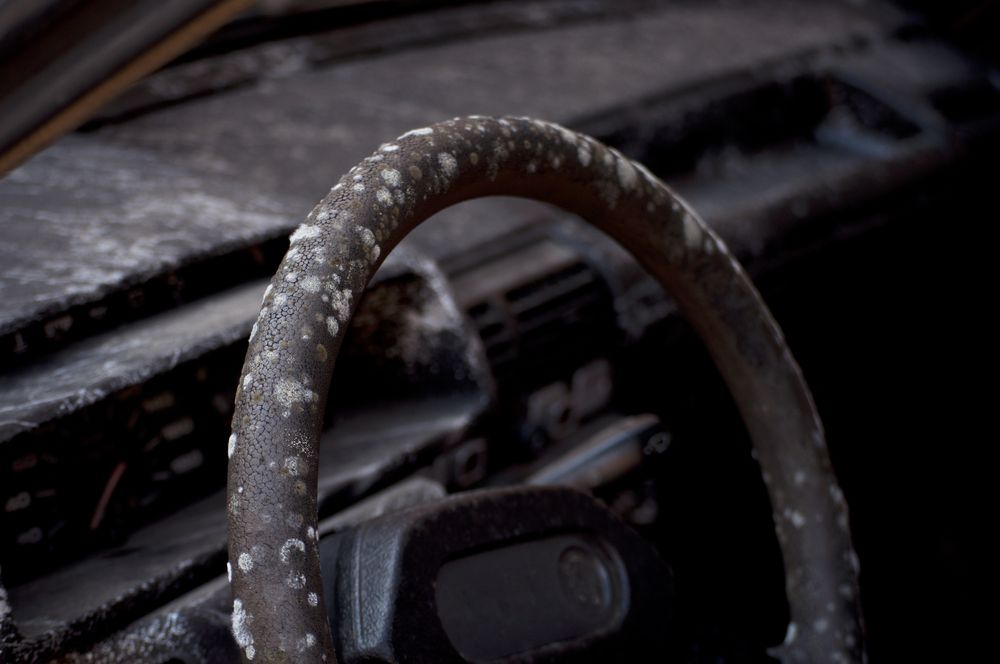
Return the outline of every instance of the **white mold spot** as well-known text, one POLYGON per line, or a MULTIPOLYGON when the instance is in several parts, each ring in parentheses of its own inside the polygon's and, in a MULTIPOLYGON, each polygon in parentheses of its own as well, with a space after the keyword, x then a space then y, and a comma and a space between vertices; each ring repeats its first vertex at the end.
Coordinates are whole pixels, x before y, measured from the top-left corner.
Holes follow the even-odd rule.
POLYGON ((386 206, 391 206, 393 203, 393 199, 391 193, 387 189, 383 187, 378 189, 376 193, 376 197, 378 201, 382 204, 386 206))
POLYGON ((307 596, 307 600, 310 606, 314 607, 318 606, 318 594, 314 592, 309 592, 307 596))
POLYGON ((306 224, 302 224, 298 228, 290 237, 290 244, 294 244, 300 241, 314 238, 320 235, 320 229, 316 226, 306 224))
POLYGON ((232 567, 231 562, 227 561, 227 574, 228 580, 231 584, 232 580, 232 567))
POLYGON ((360 182, 353 185, 352 188, 353 191, 360 193, 365 191, 365 186, 361 183, 360 182))
POLYGON ((232 458, 236 448, 238 438, 236 433, 232 433, 228 440, 228 458, 232 458))
POLYGON ((559 132, 563 139, 567 143, 572 144, 576 141, 577 137, 575 133, 568 129, 558 124, 552 123, 548 123, 548 126, 555 129, 559 132))
POLYGON ((247 649, 248 658, 252 659, 253 655, 250 652, 253 646, 254 639, 249 629, 249 624, 252 620, 252 616, 246 612, 241 599, 234 599, 232 618, 232 628, 235 639, 239 646, 247 649))
POLYGON ((249 553, 244 552, 239 555, 238 560, 238 565, 241 571, 245 573, 248 573, 252 571, 254 565, 252 557, 249 553))
POLYGON ((304 588, 306 583, 306 577, 302 572, 291 571, 286 579, 286 583, 289 588, 297 590, 304 588))
POLYGON ((332 337, 336 337, 339 331, 339 324, 335 317, 329 315, 326 319, 326 324, 328 332, 332 337))
POLYGON ((398 170, 390 168, 382 170, 380 174, 383 180, 391 187, 399 187, 401 183, 401 176, 398 170))
POLYGON ((456 173, 458 164, 457 161, 453 155, 447 152, 440 152, 437 157, 439 165, 446 176, 451 177, 456 173))
POLYGON ((319 292, 321 286, 319 276, 311 275, 301 280, 300 287, 304 290, 311 293, 315 293, 319 292))
POLYGON ((411 130, 406 132, 399 137, 399 139, 407 138, 413 136, 424 136, 433 134, 434 130, 429 127, 422 128, 411 130))
POLYGON ((858 574, 860 571, 860 562, 858 557, 855 551, 851 550, 846 553, 847 562, 850 567, 855 574, 858 574))
POLYGON ((296 283, 298 280, 298 273, 294 272, 288 272, 284 277, 284 281, 291 283, 296 283))
POLYGON ((638 175, 630 160, 616 153, 617 161, 616 168, 619 182, 625 190, 629 190, 635 187, 638 182, 638 175))
POLYGON ((245 647, 245 652, 248 660, 253 660, 256 653, 255 648, 252 644, 245 647))
POLYGON ((307 529, 306 533, 307 537, 311 539, 315 539, 316 535, 316 533, 315 529, 311 526, 310 525, 307 529))
POLYGON ((280 405, 289 408, 294 404, 311 402, 315 398, 315 394, 296 380, 288 378, 284 378, 277 381, 274 390, 274 395, 280 405))
POLYGON ((307 649, 315 645, 316 640, 313 634, 309 633, 296 641, 295 646, 296 652, 301 653, 307 649), (311 636, 311 642, 309 641, 311 636))
POLYGON ((587 142, 583 141, 578 147, 577 152, 577 156, 582 166, 586 167, 590 165, 592 158, 592 154, 590 146, 587 142))
POLYGON ((351 290, 347 289, 339 290, 335 289, 330 292, 330 304, 339 320, 346 321, 350 315, 350 308, 353 295, 351 290))
POLYGON ((293 550, 297 550, 303 554, 305 551, 305 545, 303 541, 295 538, 290 538, 282 545, 279 552, 279 556, 282 563, 288 564, 293 550))
POLYGON ((302 473, 305 469, 301 458, 297 456, 290 456, 285 459, 284 468, 290 475, 296 476, 302 473))
POLYGON ((691 248, 698 247, 702 239, 702 231, 697 221, 689 214, 684 214, 682 219, 684 238, 686 245, 691 248))
POLYGON ((796 528, 801 528, 806 524, 806 519, 800 512, 786 508, 783 513, 784 517, 796 528))

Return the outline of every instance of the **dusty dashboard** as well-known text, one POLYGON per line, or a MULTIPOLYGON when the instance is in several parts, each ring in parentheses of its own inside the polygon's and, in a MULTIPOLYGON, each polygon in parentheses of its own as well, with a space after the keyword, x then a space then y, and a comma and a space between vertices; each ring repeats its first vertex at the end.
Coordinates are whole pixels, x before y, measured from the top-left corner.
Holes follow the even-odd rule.
MULTIPOLYGON (((140 82, 75 133, 67 136, 0 180, 0 364, 0 560, 6 592, 0 621, 3 661, 237 661, 226 578, 225 445, 239 370, 264 289, 287 246, 287 235, 346 168, 389 137, 439 119, 476 112, 546 117, 596 136, 646 164, 701 211, 763 287, 827 410, 836 469, 862 514, 855 536, 878 570, 880 544, 862 513, 877 491, 861 468, 889 453, 857 451, 838 401, 844 385, 828 349, 848 314, 876 317, 898 283, 873 287, 883 253, 893 247, 948 243, 927 233, 943 210, 971 209, 988 191, 983 179, 1000 117, 996 78, 888 6, 857 7, 847 3, 610 3, 555 1, 442 7, 331 23, 329 29, 292 22, 280 34, 254 38, 253 23, 140 82), (830 311, 845 290, 855 299, 856 311, 830 311)), ((373 514, 474 487, 569 481, 592 491, 659 548, 678 576, 677 600, 697 645, 683 654, 688 661, 758 661, 786 635, 781 574, 765 495, 738 420, 705 355, 658 286, 612 242, 553 209, 515 199, 488 199, 448 211, 416 233, 384 266, 363 300, 336 370, 342 391, 332 395, 319 486, 324 532, 334 533, 373 514)), ((873 660, 899 652, 895 598, 875 582, 869 602, 873 660)))

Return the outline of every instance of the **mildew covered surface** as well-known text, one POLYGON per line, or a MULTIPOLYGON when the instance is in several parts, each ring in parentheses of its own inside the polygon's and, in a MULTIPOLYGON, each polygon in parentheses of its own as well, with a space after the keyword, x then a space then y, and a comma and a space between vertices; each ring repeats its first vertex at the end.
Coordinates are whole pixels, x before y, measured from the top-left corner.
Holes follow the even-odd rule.
POLYGON ((599 20, 567 21, 544 32, 514 31, 339 62, 322 68, 277 70, 246 88, 198 99, 101 129, 95 136, 114 144, 145 148, 170 156, 170 161, 221 174, 237 175, 257 188, 312 203, 348 168, 365 155, 376 142, 445 117, 486 112, 544 117, 568 124, 699 82, 741 71, 755 71, 775 57, 812 54, 836 44, 848 47, 875 36, 882 27, 862 9, 837 2, 729 2, 672 3, 635 14, 621 9, 599 20))
POLYGON ((310 71, 276 67, 257 85, 168 108, 89 134, 66 137, 0 181, 0 219, 9 234, 0 251, 0 337, 46 315, 58 326, 74 323, 57 319, 69 307, 99 303, 102 297, 176 267, 286 232, 333 179, 353 164, 373 142, 422 122, 482 109, 529 114, 573 122, 685 86, 695 80, 750 68, 780 54, 810 51, 872 34, 877 26, 842 7, 783 2, 773 7, 671 7, 637 16, 621 13, 599 23, 568 23, 539 40, 535 34, 501 34, 470 42, 437 44, 419 51, 421 67, 409 66, 414 54, 405 51, 310 71), (495 86, 498 72, 507 83, 495 86), (677 38, 663 41, 665 30, 677 38))
POLYGON ((440 43, 455 39, 467 39, 472 35, 522 29, 540 30, 599 18, 616 19, 661 8, 659 0, 507 0, 476 6, 452 6, 443 11, 428 11, 418 14, 406 13, 402 16, 388 16, 382 7, 376 12, 378 20, 347 24, 336 31, 281 40, 187 64, 176 64, 142 80, 101 110, 95 118, 96 122, 112 121, 123 114, 133 114, 151 106, 173 103, 219 89, 248 84, 264 76, 287 76, 341 59, 356 57, 370 52, 440 43))
MULTIPOLYGON (((121 390, 168 372, 179 364, 239 341, 249 334, 266 285, 257 281, 82 341, 29 366, 5 373, 0 384, 0 444, 44 423, 76 413, 121 390)), ((462 330, 462 320, 445 291, 424 299, 428 307, 453 307, 449 315, 435 322, 425 316, 421 320, 399 321, 400 327, 410 337, 424 341, 394 352, 415 370, 423 366, 428 347, 441 349, 440 362, 455 370, 461 369, 455 357, 465 360, 469 380, 478 384, 485 380, 486 368, 468 345, 477 343, 462 330)), ((390 261, 378 279, 412 280, 418 289, 442 288, 440 276, 429 262, 411 251, 390 261)), ((371 306, 380 312, 371 316, 414 315, 400 306, 398 291, 403 287, 394 284, 376 292, 371 306)), ((376 346, 385 340, 379 336, 352 353, 352 364, 367 372, 389 349, 376 346)), ((286 399, 299 398, 292 383, 284 385, 286 399)), ((317 325, 316 353, 327 352, 317 325)), ((250 385, 254 376, 243 376, 243 384, 250 385)), ((311 288, 312 278, 304 277, 306 289, 311 288)))
POLYGON ((0 443, 51 420, 68 415, 97 402, 118 390, 140 383, 185 361, 239 340, 247 334, 252 323, 253 312, 259 304, 265 284, 256 282, 178 310, 165 313, 84 341, 29 367, 6 373, 0 383, 0 443))
MULTIPOLYGON (((436 269, 423 256, 400 250, 383 264, 360 308, 359 325, 366 320, 383 322, 377 330, 354 329, 354 343, 344 357, 341 374, 370 378, 371 374, 397 386, 398 402, 380 401, 378 411, 341 411, 336 429, 324 436, 325 461, 334 466, 325 474, 320 496, 333 508, 365 493, 416 458, 428 459, 459 438, 490 402, 477 340, 463 328, 464 321, 436 269), (438 384, 424 382, 425 375, 441 374, 438 384), (390 340, 379 334, 383 328, 398 333, 390 340), (384 367, 384 358, 392 355, 394 366, 384 367)), ((156 605, 165 595, 194 583, 213 568, 218 569, 225 544, 226 500, 218 495, 141 529, 114 549, 93 555, 10 589, 10 605, 25 640, 18 649, 19 657, 44 659, 68 644, 98 637, 124 615, 156 605)), ((88 399, 73 399, 74 407, 82 408, 115 385, 132 385, 147 367, 172 367, 190 357, 185 352, 202 353, 224 342, 244 345, 267 285, 255 283, 195 305, 105 335, 58 354, 51 366, 10 374, 19 377, 11 389, 44 388, 55 383, 67 390, 82 389, 88 399)), ((255 556, 248 550, 229 564, 233 575, 254 569, 255 556)), ((297 451, 280 460, 283 472, 299 473, 301 460, 297 451)), ((242 441, 234 434, 225 439, 226 453, 235 451, 242 441)), ((26 401, 24 412, 46 414, 41 405, 26 401)), ((286 400, 298 398, 293 386, 283 385, 286 400)), ((289 525, 303 526, 302 515, 288 515, 289 525)), ((320 328, 310 334, 321 342, 329 332, 320 328)), ((246 389, 255 385, 252 375, 241 380, 246 389)), ((12 402, 19 402, 16 391, 7 394, 12 402)), ((303 540, 315 538, 305 526, 303 540)), ((76 392, 55 397, 70 399, 76 392)))
POLYGON ((218 577, 198 589, 179 598, 148 616, 140 619, 89 647, 73 648, 51 661, 60 664, 132 664, 138 662, 182 661, 186 664, 222 664, 239 661, 239 651, 230 631, 230 613, 232 605, 229 590, 224 577, 218 577))
POLYGON ((209 511, 198 505, 180 514, 170 523, 138 533, 121 550, 119 558, 94 558, 76 567, 64 568, 52 575, 10 590, 10 603, 19 633, 16 638, 0 642, 0 653, 17 662, 48 662, 59 652, 80 649, 80 654, 66 654, 66 661, 148 661, 138 658, 140 652, 163 655, 165 648, 175 648, 162 661, 189 651, 193 656, 207 646, 175 616, 164 623, 156 619, 127 636, 114 640, 114 645, 90 650, 90 646, 113 626, 121 626, 121 617, 129 612, 145 612, 196 583, 207 581, 220 564, 219 510, 222 500, 216 498, 209 511), (76 592, 71 601, 59 595, 67 592, 76 592), (134 583, 133 576, 141 576, 142 583, 134 583), (172 541, 172 547, 163 547, 163 541, 172 541))
MULTIPOLYGON (((115 628, 123 615, 129 615, 140 606, 158 606, 164 598, 219 570, 226 543, 226 497, 220 492, 134 533, 118 547, 84 559, 9 590, 8 605, 24 639, 13 651, 16 661, 46 661, 69 643, 88 643, 115 628)), ((406 401, 394 405, 384 404, 377 411, 355 413, 338 421, 338 425, 322 435, 323 480, 319 492, 320 501, 335 509, 361 497, 414 457, 431 458, 448 444, 461 439, 486 404, 471 393, 460 399, 456 394, 428 397, 421 403, 406 401)), ((231 622, 232 598, 225 586, 225 631, 227 643, 232 643, 231 622)), ((239 574, 239 557, 228 565, 229 574, 239 574)), ((302 526, 305 538, 309 538, 310 527, 302 526)))
POLYGON ((9 601, 8 594, 2 582, 2 568, 0 568, 0 653, 4 652, 2 644, 15 642, 21 637, 14 623, 11 607, 9 601))
POLYGON ((229 549, 231 561, 248 552, 254 562, 248 570, 233 571, 234 626, 248 661, 325 661, 333 657, 322 597, 317 544, 305 533, 316 528, 319 431, 333 364, 360 292, 385 256, 414 226, 448 204, 495 193, 541 199, 577 213, 619 241, 661 282, 702 337, 734 395, 752 438, 772 500, 778 537, 784 556, 792 622, 798 627, 782 648, 787 661, 861 661, 856 562, 846 527, 846 507, 830 471, 822 430, 808 391, 777 326, 739 266, 716 235, 646 169, 592 139, 552 124, 528 118, 489 118, 474 116, 412 130, 385 144, 342 177, 302 224, 266 295, 251 340, 243 372, 253 380, 239 389, 233 427, 237 440, 229 471, 229 549), (315 354, 316 339, 305 327, 323 329, 326 355, 315 354), (309 602, 310 593, 320 593, 318 607, 309 602), (302 540, 304 550, 286 545, 302 540))
MULTIPOLYGON (((163 108, 89 134, 66 137, 0 181, 0 219, 15 238, 0 248, 0 346, 0 353, 21 354, 24 343, 16 331, 42 318, 54 339, 79 339, 84 325, 104 326, 102 299, 166 273, 287 232, 324 189, 380 138, 444 117, 483 109, 553 118, 569 124, 639 106, 643 100, 687 87, 693 82, 747 71, 776 57, 800 59, 833 46, 856 45, 883 28, 863 11, 839 4, 780 2, 719 7, 714 3, 660 7, 637 14, 611 2, 611 15, 598 22, 566 21, 540 38, 533 32, 498 34, 467 41, 435 43, 415 53, 403 51, 352 61, 295 66, 286 41, 259 47, 284 52, 265 57, 252 68, 261 75, 254 85, 163 108), (73 307, 83 307, 68 319, 61 315, 73 307)), ((181 67, 213 88, 207 61, 197 61, 181 67)), ((148 82, 170 98, 175 68, 148 82)), ((578 14, 571 6, 560 10, 580 17, 609 10, 584 1, 578 14)), ((535 25, 540 18, 530 8, 512 6, 510 12, 535 25)))
MULTIPOLYGON (((175 658, 188 664, 223 664, 240 661, 241 651, 232 628, 233 602, 227 576, 220 576, 167 604, 148 616, 117 630, 93 644, 85 640, 54 659, 37 649, 0 650, 3 655, 13 653, 16 661, 57 662, 61 664, 134 664, 138 662, 161 663, 175 658)), ((321 524, 324 534, 350 527, 377 516, 439 499, 445 495, 442 485, 424 479, 412 479, 395 485, 332 516, 321 524)), ((224 526, 205 524, 191 537, 214 538, 224 530, 224 526)), ((315 607, 319 603, 318 595, 310 592, 306 601, 315 607)), ((212 546, 221 551, 223 544, 221 539, 212 546)), ((303 639, 302 646, 308 645, 308 639, 303 639)))
POLYGON ((26 322, 80 304, 93 302, 110 292, 140 282, 198 256, 215 255, 268 238, 288 228, 299 211, 280 195, 261 196, 231 180, 172 165, 147 151, 107 146, 86 138, 70 136, 0 180, 0 222, 5 234, 0 250, 0 336, 23 326, 26 322))

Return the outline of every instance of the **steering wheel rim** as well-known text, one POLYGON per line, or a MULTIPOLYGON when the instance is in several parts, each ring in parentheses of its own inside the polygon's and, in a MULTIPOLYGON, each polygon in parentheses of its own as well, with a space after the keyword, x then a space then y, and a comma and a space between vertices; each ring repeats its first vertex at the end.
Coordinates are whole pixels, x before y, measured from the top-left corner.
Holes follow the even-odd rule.
POLYGON ((531 119, 470 116, 407 132, 350 169, 291 236, 291 246, 265 294, 241 375, 229 446, 228 504, 230 576, 234 600, 233 631, 245 661, 333 662, 335 655, 322 593, 317 532, 317 491, 319 436, 334 363, 360 295, 387 254, 419 223, 452 204, 483 196, 511 194, 554 204, 585 219, 620 243, 663 285, 702 339, 732 393, 750 435, 768 492, 783 558, 791 618, 786 639, 776 652, 786 662, 862 662, 863 658, 857 558, 851 546, 846 503, 831 470, 823 430, 810 393, 778 327, 753 285, 723 243, 681 199, 645 168, 594 139, 548 122, 531 119))

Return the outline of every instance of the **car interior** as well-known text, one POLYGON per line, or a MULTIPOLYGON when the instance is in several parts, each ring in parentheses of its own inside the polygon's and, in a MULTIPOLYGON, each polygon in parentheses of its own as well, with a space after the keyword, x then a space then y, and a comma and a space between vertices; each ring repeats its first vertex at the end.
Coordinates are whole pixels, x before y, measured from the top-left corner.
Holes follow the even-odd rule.
POLYGON ((987 455, 992 333, 986 292, 1000 140, 1000 3, 867 0, 179 0, 6 0, 0 13, 0 662, 682 662, 686 663, 980 661, 986 658, 989 547, 980 542, 994 522, 987 455), (310 251, 326 277, 301 277, 294 266, 310 251))

